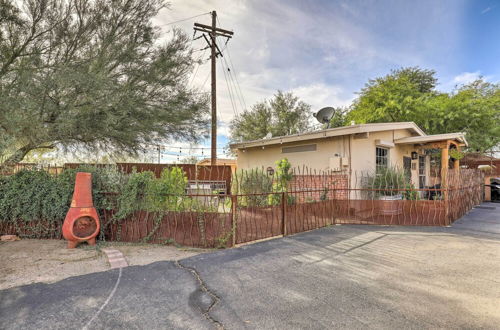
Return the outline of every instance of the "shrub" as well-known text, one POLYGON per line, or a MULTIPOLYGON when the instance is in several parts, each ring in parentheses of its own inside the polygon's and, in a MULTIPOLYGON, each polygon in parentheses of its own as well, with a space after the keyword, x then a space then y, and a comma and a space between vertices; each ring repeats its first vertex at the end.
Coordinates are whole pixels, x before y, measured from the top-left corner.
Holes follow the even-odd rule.
MULTIPOLYGON (((276 176, 272 186, 272 190, 274 194, 269 194, 269 205, 279 205, 281 202, 281 195, 275 193, 287 192, 289 183, 292 179, 294 175, 290 172, 291 164, 286 157, 276 162, 276 176)), ((295 204, 295 196, 288 195, 288 204, 295 204)))
POLYGON ((64 185, 59 185, 58 179, 51 176, 43 171, 28 171, 24 170, 8 177, 2 177, 0 181, 0 221, 9 222, 25 221, 49 221, 47 222, 61 221, 65 216, 69 207, 71 196, 74 188, 64 185))
POLYGON ((263 206, 267 205, 267 193, 272 192, 273 184, 272 178, 262 169, 252 169, 250 170, 242 170, 237 172, 233 177, 233 185, 232 189, 233 193, 242 194, 263 194, 261 195, 242 196, 238 198, 238 203, 243 206, 263 206))
POLYGON ((397 195, 402 193, 396 189, 404 189, 408 180, 405 174, 401 169, 393 167, 389 167, 378 169, 373 175, 368 175, 365 179, 365 188, 370 189, 378 189, 374 193, 375 196, 392 196, 397 195))

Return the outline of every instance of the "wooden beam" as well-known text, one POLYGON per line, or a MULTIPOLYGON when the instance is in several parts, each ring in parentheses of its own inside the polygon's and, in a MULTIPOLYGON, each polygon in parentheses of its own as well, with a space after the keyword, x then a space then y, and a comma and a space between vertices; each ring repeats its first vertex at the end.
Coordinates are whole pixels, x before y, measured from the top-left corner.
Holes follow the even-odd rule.
MULTIPOLYGON (((213 28, 214 27, 198 23, 194 23, 194 26, 203 29, 207 29, 208 31, 206 32, 212 32, 213 28)), ((216 33, 227 34, 232 36, 234 33, 234 32, 220 28, 216 27, 215 30, 216 33)))

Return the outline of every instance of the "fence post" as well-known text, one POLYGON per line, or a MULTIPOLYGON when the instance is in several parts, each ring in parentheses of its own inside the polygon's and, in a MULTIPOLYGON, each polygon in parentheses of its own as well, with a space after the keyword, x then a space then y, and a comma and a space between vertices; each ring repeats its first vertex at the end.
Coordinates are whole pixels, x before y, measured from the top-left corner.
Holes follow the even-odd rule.
POLYGON ((232 246, 234 247, 236 244, 236 239, 237 221, 237 217, 236 213, 237 207, 237 196, 231 194, 231 213, 232 241, 232 246))
POLYGON ((281 195, 282 215, 282 235, 285 236, 286 236, 286 200, 287 195, 286 192, 282 192, 281 195))

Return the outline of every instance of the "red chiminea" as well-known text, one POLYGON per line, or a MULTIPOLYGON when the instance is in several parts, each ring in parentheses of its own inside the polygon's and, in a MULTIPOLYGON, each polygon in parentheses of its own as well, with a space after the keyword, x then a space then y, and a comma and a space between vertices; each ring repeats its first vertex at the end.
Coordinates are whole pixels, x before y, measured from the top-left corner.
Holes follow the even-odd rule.
POLYGON ((76 175, 75 186, 71 206, 67 214, 63 224, 63 236, 68 242, 68 248, 74 248, 81 242, 87 241, 89 245, 96 245, 96 237, 100 229, 100 224, 98 214, 93 204, 92 195, 92 177, 91 173, 78 172, 76 175))

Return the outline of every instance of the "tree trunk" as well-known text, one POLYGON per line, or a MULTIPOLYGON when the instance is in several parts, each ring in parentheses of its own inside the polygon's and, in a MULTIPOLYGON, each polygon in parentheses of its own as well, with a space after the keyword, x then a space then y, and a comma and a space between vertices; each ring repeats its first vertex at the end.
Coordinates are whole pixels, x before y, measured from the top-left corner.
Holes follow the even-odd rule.
POLYGON ((0 164, 0 172, 6 172, 13 168, 16 164, 22 161, 27 154, 29 152, 35 148, 31 145, 27 145, 20 148, 13 153, 13 154, 0 164))

